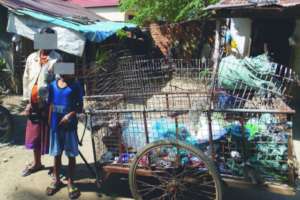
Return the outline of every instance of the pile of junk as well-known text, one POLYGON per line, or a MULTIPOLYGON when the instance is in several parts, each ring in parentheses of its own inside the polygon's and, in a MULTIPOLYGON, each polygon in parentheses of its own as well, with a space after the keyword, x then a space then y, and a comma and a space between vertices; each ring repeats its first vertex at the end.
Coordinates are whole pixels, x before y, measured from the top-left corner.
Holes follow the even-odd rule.
MULTIPOLYGON (((253 116, 246 120, 245 124, 239 120, 226 120, 222 114, 216 113, 212 116, 212 122, 214 145, 214 151, 217 165, 221 174, 251 178, 251 182, 258 183, 264 180, 283 182, 288 182, 288 139, 291 134, 292 128, 292 122, 283 116, 268 114, 253 116), (242 141, 244 135, 246 142, 242 141)), ((136 152, 146 144, 146 138, 143 125, 139 122, 131 118, 122 123, 122 140, 123 152, 120 156, 118 147, 110 148, 107 152, 103 154, 99 162, 102 163, 130 163, 135 156, 136 152)), ((212 153, 209 143, 209 129, 206 115, 202 114, 197 121, 197 125, 192 122, 183 122, 178 124, 178 131, 179 139, 204 151, 207 155, 211 155, 212 153)), ((171 139, 176 139, 176 126, 173 119, 165 117, 161 117, 160 119, 154 120, 148 125, 150 143, 155 141, 171 139)))

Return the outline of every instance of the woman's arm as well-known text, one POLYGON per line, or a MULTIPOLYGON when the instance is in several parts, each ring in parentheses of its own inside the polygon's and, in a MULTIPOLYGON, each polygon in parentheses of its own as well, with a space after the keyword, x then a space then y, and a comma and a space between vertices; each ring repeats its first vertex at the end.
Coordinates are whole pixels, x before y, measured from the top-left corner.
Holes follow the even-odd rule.
POLYGON ((30 92, 28 88, 28 87, 30 83, 30 63, 31 65, 30 57, 28 57, 27 61, 26 59, 25 71, 24 69, 23 80, 23 101, 25 104, 26 105, 24 111, 20 113, 22 114, 20 115, 29 115, 30 109, 31 109, 31 105, 29 103, 30 96, 30 92))
POLYGON ((23 101, 25 101, 29 102, 30 96, 30 92, 28 88, 28 87, 30 83, 30 70, 31 60, 31 56, 29 56, 26 61, 25 70, 24 69, 23 80, 23 101))

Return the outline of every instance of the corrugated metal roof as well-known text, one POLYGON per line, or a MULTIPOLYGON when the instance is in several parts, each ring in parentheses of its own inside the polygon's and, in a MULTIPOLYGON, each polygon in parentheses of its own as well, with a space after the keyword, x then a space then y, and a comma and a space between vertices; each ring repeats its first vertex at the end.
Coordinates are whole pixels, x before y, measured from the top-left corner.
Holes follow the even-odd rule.
POLYGON ((119 0, 68 0, 68 1, 79 5, 83 7, 89 8, 90 7, 101 7, 118 6, 119 4, 119 0))
POLYGON ((0 4, 13 10, 25 10, 27 9, 36 11, 57 17, 67 18, 70 20, 77 21, 82 23, 86 23, 89 21, 94 21, 105 20, 94 13, 74 3, 62 0, 0 0, 0 4))
POLYGON ((216 9, 229 8, 256 7, 274 6, 283 7, 287 7, 300 6, 300 0, 257 0, 222 0, 222 1, 214 5, 207 7, 207 9, 216 9), (253 3, 256 2, 258 3, 253 3))

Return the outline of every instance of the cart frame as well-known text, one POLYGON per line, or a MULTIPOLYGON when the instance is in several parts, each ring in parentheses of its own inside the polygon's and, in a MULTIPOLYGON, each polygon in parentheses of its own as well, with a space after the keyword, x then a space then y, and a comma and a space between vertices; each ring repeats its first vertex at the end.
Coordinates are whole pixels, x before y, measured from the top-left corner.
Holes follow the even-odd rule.
MULTIPOLYGON (((114 115, 109 119, 116 118, 118 122, 125 114, 132 113, 140 116, 139 121, 143 123, 145 138, 147 144, 151 143, 149 136, 149 129, 148 115, 165 113, 173 119, 176 129, 176 142, 179 138, 179 121, 180 116, 190 112, 200 112, 206 114, 208 123, 209 139, 209 144, 211 151, 211 159, 206 163, 212 171, 212 175, 219 172, 211 166, 216 157, 213 138, 212 115, 218 113, 234 116, 239 119, 242 126, 242 151, 244 159, 247 157, 245 129, 245 119, 249 115, 268 113, 279 115, 287 115, 290 119, 295 112, 283 101, 277 101, 286 97, 287 88, 281 89, 296 81, 293 73, 282 66, 276 66, 280 70, 285 72, 285 75, 280 74, 282 82, 282 86, 280 86, 282 93, 278 94, 270 91, 268 87, 263 89, 268 95, 260 96, 259 103, 248 104, 257 93, 258 89, 249 87, 242 82, 237 82, 235 89, 230 91, 219 90, 218 85, 218 66, 210 68, 199 60, 187 61, 186 65, 184 60, 167 60, 163 59, 151 60, 138 59, 139 68, 131 66, 133 61, 129 58, 125 58, 120 61, 122 70, 117 69, 113 72, 99 78, 104 83, 99 90, 102 94, 95 96, 89 96, 85 97, 85 101, 100 102, 101 105, 92 106, 85 109, 85 114, 88 115, 91 131, 93 151, 96 172, 97 186, 100 188, 103 181, 105 181, 111 173, 129 174, 131 190, 133 185, 134 174, 137 174, 148 177, 154 175, 148 170, 138 169, 137 164, 131 166, 122 164, 106 165, 100 165, 98 162, 93 119, 96 116, 103 116, 114 115), (178 89, 178 86, 169 86, 173 89, 168 88, 166 92, 162 91, 161 85, 161 80, 174 78, 173 73, 185 78, 199 79, 199 77, 194 75, 195 69, 189 69, 189 63, 194 63, 205 75, 201 79, 202 83, 206 88, 178 89), (227 96, 235 96, 234 101, 225 107, 218 104, 218 98, 224 94, 227 96), (149 104, 152 99, 152 107, 148 105, 141 107, 130 108, 125 106, 129 101, 141 101, 145 104, 149 104), (118 74, 124 82, 116 84, 116 80, 111 79, 118 74), (205 106, 197 106, 196 104, 199 98, 203 99, 205 106), (161 70, 157 72, 157 68, 148 67, 150 62, 161 70), (157 88, 150 88, 154 83, 160 86, 157 88), (99 167, 104 171, 101 175, 99 172, 99 167), (179 62, 180 69, 178 71, 176 67, 179 62), (270 102, 279 102, 279 106, 270 102), (163 102, 164 106, 155 105, 163 102), (138 78, 140 82, 135 82, 138 78), (147 76, 153 76, 152 79, 147 76), (128 90, 124 89, 128 86, 128 90)), ((216 199, 220 200, 222 195, 221 182, 218 174, 213 177, 217 188, 216 199)), ((292 186, 295 182, 295 171, 294 166, 290 163, 288 173, 288 183, 292 186)), ((292 144, 292 132, 288 137, 288 161, 293 161, 294 159, 292 144)), ((191 150, 183 144, 168 140, 165 145, 169 144, 180 145, 187 149, 191 150)), ((263 77, 270 82, 279 75, 274 73, 268 77, 263 77)), ((103 119, 100 128, 108 125, 107 119, 103 119)), ((132 192, 135 198, 142 199, 139 195, 132 192)), ((151 145, 141 150, 142 152, 153 147, 151 145)), ((120 145, 122 137, 120 134, 117 140, 120 145)), ((122 152, 122 148, 119 146, 117 151, 122 152)), ((230 176, 231 181, 238 177, 230 176)), ((132 163, 139 162, 137 157, 132 163)), ((205 156, 200 150, 201 158, 205 156)))

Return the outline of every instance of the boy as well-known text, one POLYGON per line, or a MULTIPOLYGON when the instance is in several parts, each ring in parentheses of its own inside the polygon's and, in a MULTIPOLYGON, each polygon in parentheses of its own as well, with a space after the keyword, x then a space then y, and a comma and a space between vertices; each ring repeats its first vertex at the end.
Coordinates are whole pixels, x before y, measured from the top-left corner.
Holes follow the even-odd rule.
POLYGON ((79 153, 78 147, 77 124, 77 119, 76 114, 82 112, 83 98, 83 94, 81 86, 75 79, 73 75, 62 75, 59 79, 55 81, 50 84, 49 89, 50 119, 50 143, 49 154, 54 157, 54 180, 51 185, 47 188, 46 193, 50 196, 55 194, 63 185, 59 177, 59 173, 61 166, 61 160, 62 152, 64 151, 69 160, 68 173, 69 174, 68 181, 68 191, 70 199, 77 199, 80 195, 80 191, 75 186, 73 180, 76 162, 76 157, 79 153))

